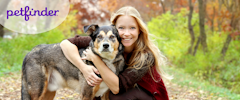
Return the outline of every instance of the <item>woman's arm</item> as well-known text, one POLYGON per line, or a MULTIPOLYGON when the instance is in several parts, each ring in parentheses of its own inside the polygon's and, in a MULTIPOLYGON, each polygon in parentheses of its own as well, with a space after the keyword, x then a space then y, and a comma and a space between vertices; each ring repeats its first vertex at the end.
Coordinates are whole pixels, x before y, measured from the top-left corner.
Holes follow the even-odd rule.
POLYGON ((91 49, 87 49, 85 53, 87 57, 82 59, 87 59, 92 61, 97 68, 101 75, 104 81, 110 89, 111 90, 113 94, 118 94, 119 92, 123 92, 133 87, 135 83, 136 83, 148 72, 149 66, 153 66, 154 59, 153 55, 149 54, 145 55, 149 57, 147 57, 147 61, 145 61, 143 65, 140 69, 130 68, 126 69, 121 73, 118 76, 113 73, 98 56, 93 53, 91 49))
POLYGON ((102 80, 102 79, 95 75, 95 73, 99 73, 95 67, 94 66, 86 65, 82 60, 79 54, 79 52, 77 46, 73 44, 69 41, 67 40, 63 40, 60 44, 60 46, 66 58, 80 70, 83 74, 89 85, 93 86, 97 84, 100 84, 102 80), (93 81, 92 83, 90 82, 93 81), (91 84, 94 83, 96 84, 91 84))
POLYGON ((102 78, 106 84, 112 92, 114 94, 118 94, 119 92, 119 80, 118 76, 109 69, 105 64, 100 57, 94 54, 91 49, 85 49, 87 50, 83 52, 86 56, 87 57, 81 59, 85 59, 91 61, 92 61, 97 68, 102 78))
POLYGON ((118 94, 119 92, 119 80, 118 76, 109 69, 101 59, 99 56, 94 56, 91 58, 91 62, 92 60, 94 64, 97 68, 101 75, 101 76, 106 84, 112 92, 114 94, 118 94))
POLYGON ((60 44, 60 46, 66 58, 78 68, 81 70, 79 71, 83 71, 84 66, 83 68, 84 65, 85 67, 85 63, 81 60, 78 50, 77 46, 73 44, 69 41, 67 40, 63 40, 60 44))

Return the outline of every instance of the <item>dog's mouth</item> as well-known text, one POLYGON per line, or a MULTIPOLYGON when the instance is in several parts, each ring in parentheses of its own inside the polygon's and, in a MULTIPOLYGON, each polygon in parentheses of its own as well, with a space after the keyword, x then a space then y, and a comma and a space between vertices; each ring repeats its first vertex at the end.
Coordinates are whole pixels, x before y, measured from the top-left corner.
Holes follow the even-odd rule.
POLYGON ((98 49, 97 47, 98 53, 101 57, 106 59, 110 59, 110 60, 114 58, 112 56, 114 55, 112 54, 114 50, 113 46, 109 43, 105 42, 103 42, 99 47, 98 49))
POLYGON ((104 44, 103 42, 98 50, 100 53, 110 53, 114 50, 112 50, 112 46, 108 43, 105 42, 104 44))
POLYGON ((108 52, 109 52, 111 51, 107 48, 108 49, 104 49, 100 52, 105 52, 103 53, 108 52))
POLYGON ((105 49, 99 50, 99 55, 103 58, 111 60, 112 59, 111 55, 112 57, 112 52, 107 48, 105 49))

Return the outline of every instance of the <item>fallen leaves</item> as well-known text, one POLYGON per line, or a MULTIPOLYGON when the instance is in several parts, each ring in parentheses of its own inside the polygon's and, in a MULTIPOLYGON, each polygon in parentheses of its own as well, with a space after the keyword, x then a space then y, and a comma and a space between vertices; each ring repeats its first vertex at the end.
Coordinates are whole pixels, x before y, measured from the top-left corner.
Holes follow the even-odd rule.
MULTIPOLYGON (((182 87, 177 84, 168 81, 164 81, 165 83, 165 85, 168 91, 169 97, 170 100, 207 100, 211 99, 218 100, 225 100, 225 98, 223 98, 217 97, 212 94, 209 94, 208 92, 201 90, 201 86, 197 89, 192 88, 187 86, 187 85, 182 87)), ((20 100, 21 98, 21 74, 19 73, 12 73, 8 76, 0 77, 0 100, 20 100)), ((78 93, 73 91, 74 90, 66 89, 61 89, 58 91, 57 92, 54 100, 80 100, 79 94, 78 93)))
MULTIPOLYGON (((0 77, 0 100, 20 100, 21 98, 21 73, 10 73, 8 76, 0 77)), ((74 90, 66 89, 61 89, 58 91, 57 92, 54 100, 80 100, 79 94, 78 93, 73 91, 74 90)))
MULTIPOLYGON (((182 87, 174 83, 168 81, 164 81, 165 83, 165 85, 168 91, 169 97, 170 100, 229 100, 226 98, 224 98, 216 96, 212 93, 210 93, 206 91, 201 90, 201 87, 198 87, 197 89, 190 87, 187 85, 182 87)), ((192 82, 188 83, 191 84, 191 83, 192 82)))

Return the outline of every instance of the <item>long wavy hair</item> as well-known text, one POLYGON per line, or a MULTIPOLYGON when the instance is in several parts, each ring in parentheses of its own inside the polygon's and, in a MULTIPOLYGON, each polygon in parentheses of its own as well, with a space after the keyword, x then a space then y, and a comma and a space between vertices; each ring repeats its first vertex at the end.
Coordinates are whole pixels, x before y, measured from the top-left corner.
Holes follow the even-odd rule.
MULTIPOLYGON (((125 7, 120 8, 116 13, 112 14, 111 19, 110 19, 112 24, 115 25, 117 20, 119 16, 126 15, 132 16, 137 22, 139 26, 139 31, 140 33, 138 38, 135 44, 134 51, 133 49, 132 55, 129 60, 127 64, 127 65, 132 67, 133 68, 139 69, 143 66, 144 62, 151 63, 151 61, 147 61, 147 58, 146 53, 152 52, 151 53, 153 54, 154 58, 154 66, 155 66, 157 71, 160 75, 163 78, 168 79, 172 79, 172 77, 168 75, 163 71, 162 66, 164 66, 166 63, 166 58, 160 51, 156 45, 150 40, 149 35, 150 34, 146 25, 143 21, 141 17, 139 12, 133 7, 129 6, 125 6, 125 7)), ((158 80, 154 79, 151 68, 153 66, 149 66, 150 75, 154 81, 160 81, 158 80)))

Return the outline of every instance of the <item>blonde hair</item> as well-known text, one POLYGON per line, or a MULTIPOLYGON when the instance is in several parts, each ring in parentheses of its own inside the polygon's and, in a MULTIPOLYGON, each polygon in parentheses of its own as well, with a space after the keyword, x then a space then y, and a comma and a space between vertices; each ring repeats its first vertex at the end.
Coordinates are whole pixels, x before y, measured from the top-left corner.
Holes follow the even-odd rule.
MULTIPOLYGON (((135 47, 131 57, 130 58, 128 65, 134 67, 132 68, 140 69, 143 65, 147 58, 146 53, 152 53, 154 57, 154 64, 158 73, 159 73, 162 78, 168 79, 172 79, 173 78, 169 76, 163 71, 162 66, 164 66, 166 63, 166 57, 162 54, 158 48, 153 42, 154 41, 150 41, 148 29, 141 17, 139 12, 133 7, 129 6, 125 6, 125 7, 120 8, 116 13, 112 14, 111 19, 110 19, 112 24, 115 25, 117 20, 119 16, 126 15, 133 16, 131 17, 135 18, 139 26, 140 31, 139 38, 137 39, 135 47)), ((153 66, 149 66, 150 72, 150 74, 154 81, 156 81, 153 76, 151 70, 152 72, 151 67, 153 66)), ((146 62, 149 63, 151 63, 151 61, 146 62)))

